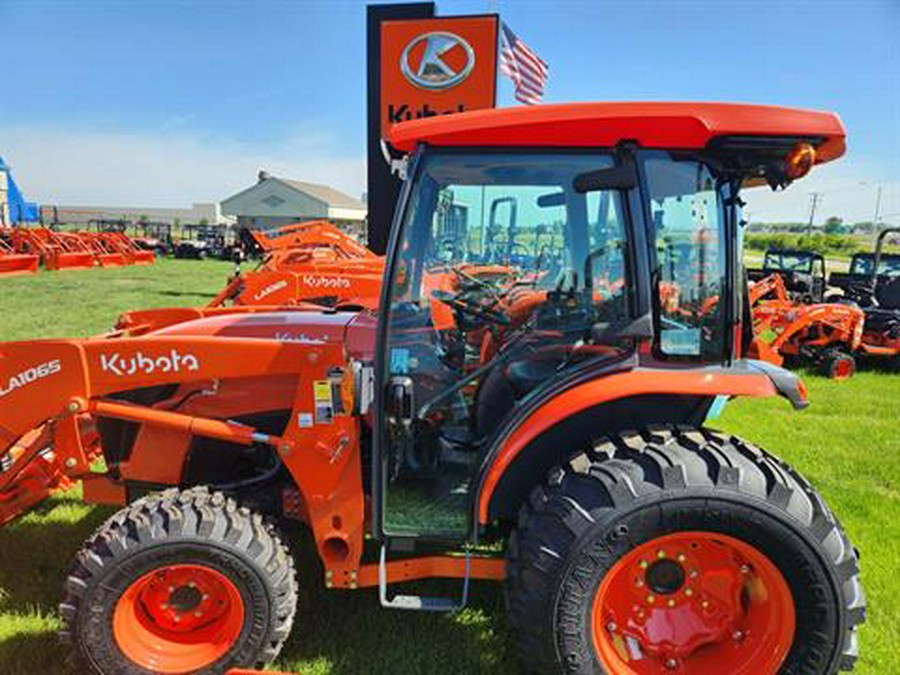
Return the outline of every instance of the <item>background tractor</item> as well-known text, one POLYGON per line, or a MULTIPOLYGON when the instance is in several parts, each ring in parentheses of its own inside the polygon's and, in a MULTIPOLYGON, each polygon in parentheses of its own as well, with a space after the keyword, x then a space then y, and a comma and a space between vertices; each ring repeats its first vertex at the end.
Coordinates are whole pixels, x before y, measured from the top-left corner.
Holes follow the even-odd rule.
POLYGON ((758 447, 704 427, 705 420, 731 396, 782 396, 799 409, 809 405, 800 379, 773 365, 746 359, 753 329, 739 243, 741 188, 747 182, 783 187, 844 152, 844 128, 833 114, 761 106, 680 103, 589 103, 478 111, 393 125, 388 139, 404 179, 376 310, 298 306, 283 312, 228 307, 136 335, 0 344, 0 523, 11 521, 58 487, 80 479, 86 501, 120 506, 78 553, 64 587, 64 636, 98 673, 222 673, 272 662, 290 633, 297 606, 297 577, 284 524, 294 519, 309 527, 328 589, 378 588, 380 604, 393 609, 449 612, 465 605, 473 578, 504 582, 512 634, 527 670, 542 673, 832 673, 853 667, 865 606, 854 548, 821 497, 797 471, 758 447), (427 578, 458 579, 458 594, 445 597, 399 592, 396 585, 427 578), (484 278, 469 272, 486 266, 500 268, 484 278))

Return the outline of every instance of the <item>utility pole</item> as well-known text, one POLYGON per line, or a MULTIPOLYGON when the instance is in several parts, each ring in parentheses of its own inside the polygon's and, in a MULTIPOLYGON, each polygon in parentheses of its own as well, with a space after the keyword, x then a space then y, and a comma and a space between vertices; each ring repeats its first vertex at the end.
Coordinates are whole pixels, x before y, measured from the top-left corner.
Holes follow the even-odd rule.
POLYGON ((873 223, 873 231, 877 238, 880 230, 879 225, 880 213, 880 209, 882 194, 882 185, 879 183, 877 187, 876 203, 875 208, 873 223))
POLYGON ((814 219, 817 207, 824 196, 822 193, 815 192, 810 194, 811 201, 811 205, 807 231, 807 235, 811 235, 813 226, 814 219))

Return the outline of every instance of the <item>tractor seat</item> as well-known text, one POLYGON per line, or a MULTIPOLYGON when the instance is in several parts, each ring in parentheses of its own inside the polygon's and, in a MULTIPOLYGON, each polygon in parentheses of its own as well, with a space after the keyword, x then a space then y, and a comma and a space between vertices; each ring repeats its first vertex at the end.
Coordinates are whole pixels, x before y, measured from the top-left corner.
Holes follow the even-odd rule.
POLYGON ((539 358, 532 358, 513 361, 502 367, 497 368, 486 377, 479 388, 476 407, 476 436, 484 438, 489 435, 513 408, 515 403, 552 377, 556 372, 561 362, 559 358, 539 358))
POLYGON ((527 359, 511 362, 506 369, 506 375, 514 391, 517 398, 522 397, 553 376, 561 363, 557 357, 550 359, 527 359))
POLYGON ((472 429, 467 426, 455 425, 443 425, 440 430, 440 436, 442 440, 453 446, 464 447, 471 447, 476 444, 477 438, 476 434, 472 429))
POLYGON ((900 310, 900 276, 877 286, 875 295, 880 308, 887 310, 900 310))
POLYGON ((900 336, 900 311, 896 310, 879 308, 869 308, 865 310, 865 331, 871 333, 896 335, 900 336))

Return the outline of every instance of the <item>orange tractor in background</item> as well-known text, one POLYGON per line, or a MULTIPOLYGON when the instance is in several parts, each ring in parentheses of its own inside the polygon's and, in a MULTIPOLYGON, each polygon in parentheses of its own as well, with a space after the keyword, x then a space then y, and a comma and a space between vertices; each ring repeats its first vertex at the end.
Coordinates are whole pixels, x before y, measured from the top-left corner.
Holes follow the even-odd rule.
POLYGON ((792 301, 782 274, 774 273, 750 285, 749 292, 755 335, 753 346, 757 357, 780 366, 786 358, 812 363, 830 378, 841 380, 850 378, 856 371, 855 353, 861 346, 866 316, 862 310, 850 304, 832 303, 807 304, 792 301))
POLYGON ((778 189, 844 153, 844 129, 833 114, 761 106, 679 103, 586 103, 477 111, 396 124, 387 139, 405 177, 375 311, 358 307, 211 307, 205 316, 132 335, 0 344, 0 524, 22 515, 55 488, 81 480, 85 501, 119 506, 74 559, 60 608, 70 640, 87 666, 99 673, 244 673, 276 659, 299 610, 296 574, 283 524, 296 520, 310 527, 325 587, 351 592, 375 587, 384 608, 451 612, 465 605, 473 578, 505 583, 511 636, 529 671, 549 674, 700 673, 829 675, 853 667, 865 605, 855 550, 825 502, 795 469, 745 440, 711 430, 706 421, 731 396, 782 396, 798 409, 808 406, 804 383, 784 369, 748 358, 752 331, 740 246, 740 189, 761 177, 778 189), (468 271, 500 264, 493 227, 502 211, 513 213, 523 246, 504 243, 503 275, 478 277, 468 271), (397 584, 435 577, 458 579, 458 595, 433 597, 400 592, 397 584), (683 266, 661 265, 658 251, 677 241, 683 266), (449 208, 454 214, 454 240, 445 242, 437 220, 449 208))

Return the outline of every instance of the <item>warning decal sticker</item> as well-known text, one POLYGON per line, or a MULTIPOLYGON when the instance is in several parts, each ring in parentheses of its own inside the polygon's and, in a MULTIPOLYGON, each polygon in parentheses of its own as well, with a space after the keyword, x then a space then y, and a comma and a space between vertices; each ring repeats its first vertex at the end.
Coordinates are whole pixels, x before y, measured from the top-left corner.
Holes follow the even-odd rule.
POLYGON ((328 380, 319 380, 314 382, 315 420, 315 424, 332 424, 334 416, 332 392, 331 382, 328 380))

